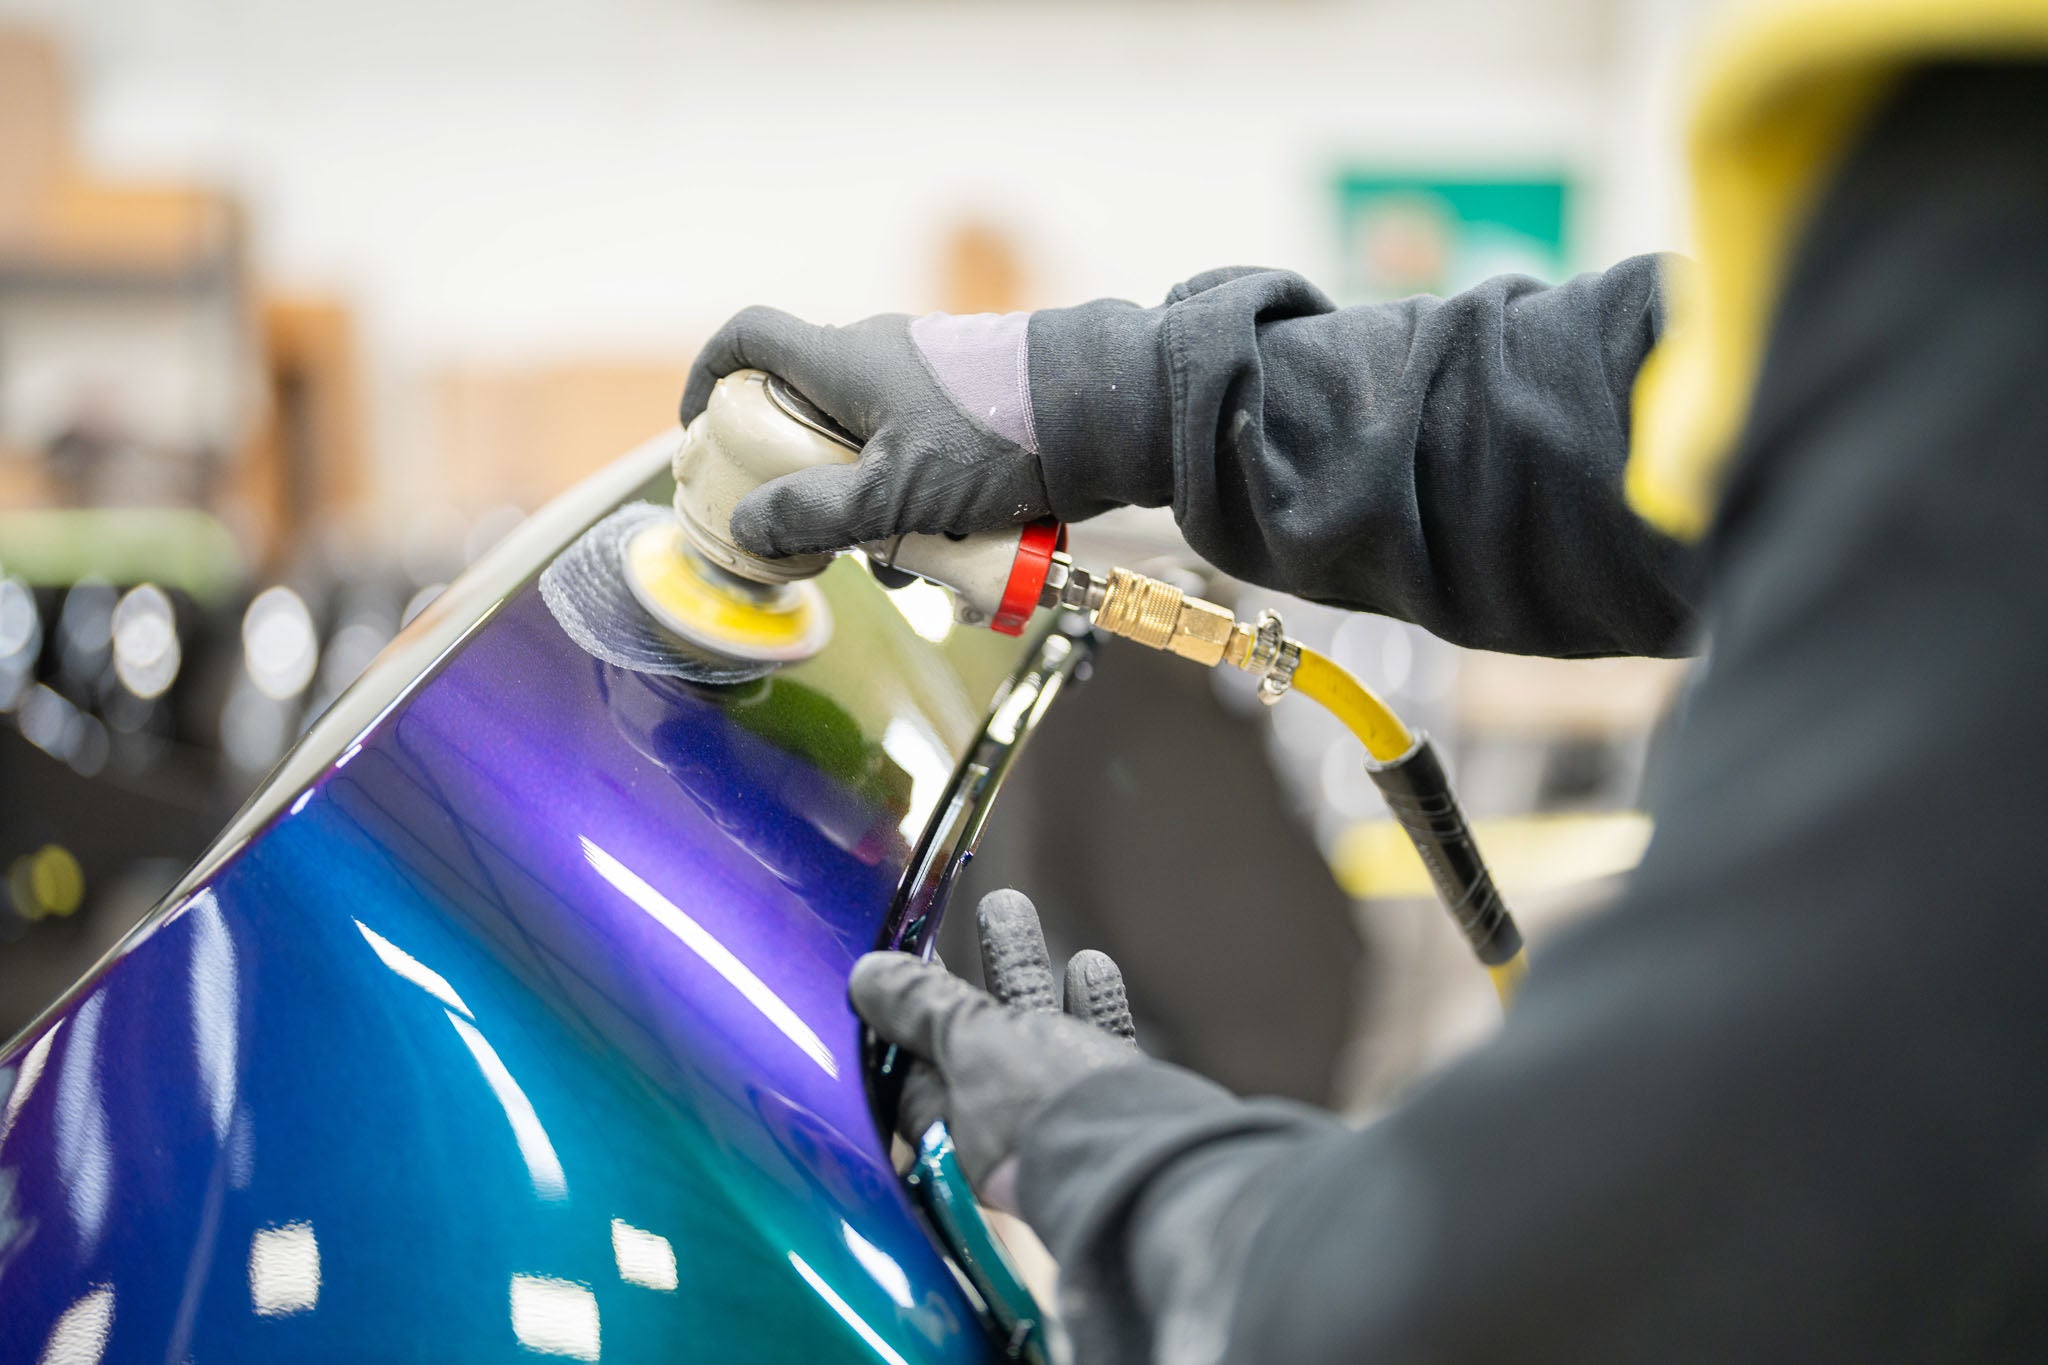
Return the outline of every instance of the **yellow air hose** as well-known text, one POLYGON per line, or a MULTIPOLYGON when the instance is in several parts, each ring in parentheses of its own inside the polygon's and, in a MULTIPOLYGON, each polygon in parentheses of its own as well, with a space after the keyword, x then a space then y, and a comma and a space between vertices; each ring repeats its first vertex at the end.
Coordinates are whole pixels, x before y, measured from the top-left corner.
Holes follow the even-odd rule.
POLYGON ((1397 762, 1415 746, 1415 736, 1380 698, 1325 656, 1302 647, 1291 689, 1317 702, 1350 730, 1377 763, 1397 762))
MULTIPOLYGON (((1418 738, 1377 695, 1325 656, 1303 646, 1293 676, 1291 689, 1321 705, 1355 736, 1378 766, 1399 763, 1417 748, 1418 738)), ((1518 943, 1503 961, 1485 965, 1503 1008, 1509 1005, 1527 969, 1525 952, 1518 943)), ((1422 851, 1426 863, 1431 860, 1427 851, 1422 851)))
POLYGON ((1209 666, 1225 662, 1260 677, 1260 696, 1270 701, 1293 689, 1324 707, 1358 739, 1370 757, 1370 770, 1391 811, 1416 848, 1444 902, 1487 971, 1504 1008, 1511 1001, 1527 969, 1519 931, 1498 894, 1428 738, 1411 731, 1381 699, 1333 661, 1285 636, 1276 617, 1267 612, 1256 625, 1239 622, 1224 607, 1188 596, 1172 585, 1118 568, 1103 581, 1092 604, 1098 628, 1209 666))

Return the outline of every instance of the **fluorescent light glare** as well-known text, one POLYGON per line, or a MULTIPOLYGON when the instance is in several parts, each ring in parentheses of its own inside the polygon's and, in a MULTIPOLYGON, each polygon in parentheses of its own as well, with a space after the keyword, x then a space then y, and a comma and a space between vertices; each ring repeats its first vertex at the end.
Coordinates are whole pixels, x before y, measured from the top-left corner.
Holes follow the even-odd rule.
POLYGON ((358 920, 356 927, 382 962, 393 972, 423 989, 454 1011, 474 1020, 474 1014, 446 979, 358 920))
POLYGON ((716 938, 634 872, 588 838, 579 836, 585 857, 595 870, 680 940, 739 991, 770 1022, 833 1078, 839 1075, 838 1062, 816 1033, 770 988, 716 938))
POLYGON ((673 1246, 667 1238, 638 1228, 616 1218, 611 1223, 612 1241, 619 1274, 625 1282, 664 1292, 674 1291, 678 1284, 678 1267, 673 1246))
POLYGON ((819 1295, 875 1352, 881 1359, 894 1365, 907 1365, 902 1356, 890 1347, 887 1342, 798 1255, 792 1251, 787 1258, 801 1275, 819 1295))
POLYGON ((66 1309, 54 1325, 39 1360, 40 1365, 97 1365, 104 1355, 114 1320, 115 1296, 111 1286, 101 1285, 94 1288, 66 1309))
POLYGON ((309 1311, 317 1305, 321 1282, 320 1252, 312 1223, 299 1221, 280 1226, 258 1229, 252 1237, 248 1266, 252 1307, 259 1316, 278 1317, 309 1311))
POLYGON ((451 1011, 444 1011, 477 1063, 505 1113, 530 1176, 535 1193, 544 1200, 556 1202, 567 1199, 566 1178, 556 1152, 531 1103, 489 1043, 470 1022, 451 1011))
POLYGON ((870 1242, 849 1224, 842 1220, 843 1236, 850 1250, 875 1281, 893 1300, 906 1309, 915 1309, 916 1303, 907 1274, 896 1260, 870 1242))
POLYGON ((516 1274, 511 1277, 510 1306, 512 1327, 521 1345, 536 1352, 588 1361, 599 1360, 601 1340, 600 1316, 595 1296, 587 1286, 551 1277, 516 1274))

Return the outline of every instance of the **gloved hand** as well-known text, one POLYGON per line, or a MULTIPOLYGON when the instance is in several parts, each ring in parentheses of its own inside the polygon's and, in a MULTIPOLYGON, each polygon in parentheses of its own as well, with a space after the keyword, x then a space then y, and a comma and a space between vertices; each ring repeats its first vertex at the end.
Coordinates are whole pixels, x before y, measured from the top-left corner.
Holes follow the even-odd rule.
POLYGON ((756 307, 737 314, 707 343, 692 368, 679 413, 684 424, 704 410, 716 380, 740 368, 759 368, 781 376, 865 444, 857 463, 806 470, 766 484, 739 502, 730 523, 735 540, 751 552, 771 557, 834 550, 904 532, 963 534, 1034 520, 1050 510, 1031 404, 1026 336, 1030 314, 876 316, 846 327, 819 327, 773 309, 756 307))
POLYGON ((905 1081, 897 1126, 913 1144, 936 1119, 947 1120, 963 1170, 985 1204, 1015 1212, 1015 1167, 1019 1136, 1040 1107, 1089 1073, 1109 1067, 1141 1064, 1121 972, 1109 957, 1092 949, 1075 954, 1066 967, 1063 1006, 1035 908, 1022 893, 1001 889, 983 898, 977 914, 986 993, 944 970, 903 953, 871 952, 856 962, 849 988, 854 1007, 881 1037, 917 1057, 905 1081))

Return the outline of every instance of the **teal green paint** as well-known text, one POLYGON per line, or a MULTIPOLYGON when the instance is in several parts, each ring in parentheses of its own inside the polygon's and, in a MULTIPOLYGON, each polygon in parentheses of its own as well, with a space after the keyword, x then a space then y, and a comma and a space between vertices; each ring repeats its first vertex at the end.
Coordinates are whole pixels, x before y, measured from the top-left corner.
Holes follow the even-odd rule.
POLYGON ((1026 1365, 1047 1365, 1043 1312, 983 1216, 944 1122, 939 1121, 924 1134, 908 1180, 954 1258, 982 1298, 992 1318, 1026 1365))

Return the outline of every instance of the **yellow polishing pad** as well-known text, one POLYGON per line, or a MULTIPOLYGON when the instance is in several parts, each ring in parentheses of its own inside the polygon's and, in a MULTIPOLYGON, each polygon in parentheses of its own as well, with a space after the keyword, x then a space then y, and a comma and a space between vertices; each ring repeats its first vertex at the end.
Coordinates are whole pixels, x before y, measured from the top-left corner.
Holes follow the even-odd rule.
POLYGON ((680 527, 671 521, 648 526, 626 539, 623 549, 625 579, 638 602, 664 627, 688 641, 736 659, 781 663, 810 657, 823 648, 831 633, 831 616, 822 594, 813 583, 801 582, 764 587, 716 576, 688 549, 680 527))

